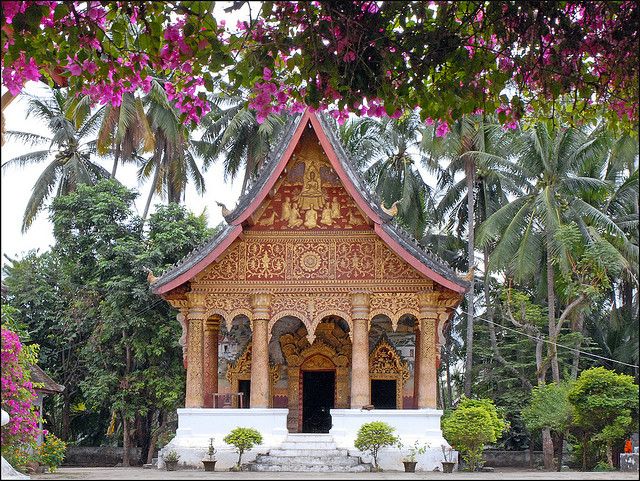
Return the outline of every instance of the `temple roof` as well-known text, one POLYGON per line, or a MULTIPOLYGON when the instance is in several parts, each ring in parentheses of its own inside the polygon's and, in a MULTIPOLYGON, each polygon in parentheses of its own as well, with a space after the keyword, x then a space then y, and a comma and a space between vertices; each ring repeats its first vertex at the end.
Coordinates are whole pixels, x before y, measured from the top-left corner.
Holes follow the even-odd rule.
POLYGON ((34 383, 42 384, 42 387, 34 387, 34 390, 49 393, 59 393, 64 391, 65 387, 62 385, 58 384, 54 381, 38 366, 38 365, 34 364, 30 366, 31 381, 34 383))
POLYGON ((264 200, 287 164, 305 128, 310 124, 314 130, 332 166, 360 209, 373 221, 375 231, 392 250, 421 273, 435 282, 458 293, 463 293, 469 288, 469 282, 460 278, 443 260, 427 250, 395 222, 394 218, 383 211, 379 197, 370 191, 354 167, 349 157, 337 137, 332 126, 323 114, 313 113, 308 110, 302 114, 292 117, 283 130, 272 151, 263 164, 254 183, 250 185, 240 197, 235 208, 224 216, 226 223, 221 224, 212 238, 206 241, 165 272, 151 284, 152 291, 157 294, 163 294, 190 280, 217 258, 239 236, 243 229, 243 224, 264 200))

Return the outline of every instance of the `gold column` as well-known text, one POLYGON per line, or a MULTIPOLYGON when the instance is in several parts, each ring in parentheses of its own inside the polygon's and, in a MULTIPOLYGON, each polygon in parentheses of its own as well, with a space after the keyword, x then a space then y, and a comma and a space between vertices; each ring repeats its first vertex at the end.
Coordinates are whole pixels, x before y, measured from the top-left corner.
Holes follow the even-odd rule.
POLYGON ((204 406, 203 375, 203 328, 205 312, 205 307, 196 306, 189 308, 188 317, 188 337, 187 362, 186 395, 185 407, 190 408, 199 408, 204 406))
POLYGON ((359 409, 366 405, 370 404, 369 346, 368 334, 369 320, 369 294, 362 292, 352 293, 351 299, 352 305, 352 322, 353 326, 352 347, 351 386, 351 409, 359 409))
POLYGON ((213 402, 213 394, 218 392, 218 335, 221 316, 215 314, 207 320, 204 326, 203 372, 204 406, 208 408, 214 407, 213 402))
POLYGON ((420 355, 419 357, 421 341, 420 331, 420 319, 416 319, 414 327, 415 344, 414 351, 414 371, 413 380, 414 384, 413 388, 413 407, 418 409, 418 392, 420 372, 420 355))
POLYGON ((436 356, 436 330, 438 319, 438 315, 440 308, 438 307, 439 297, 439 292, 426 292, 418 294, 420 313, 418 324, 420 331, 419 351, 416 351, 417 362, 419 363, 419 369, 417 374, 418 392, 417 409, 427 408, 437 409, 437 379, 436 356))
POLYGON ((251 379, 250 398, 250 408, 268 408, 270 391, 269 386, 270 381, 269 376, 268 330, 269 316, 269 310, 271 295, 267 293, 260 293, 252 295, 252 305, 253 309, 251 379))

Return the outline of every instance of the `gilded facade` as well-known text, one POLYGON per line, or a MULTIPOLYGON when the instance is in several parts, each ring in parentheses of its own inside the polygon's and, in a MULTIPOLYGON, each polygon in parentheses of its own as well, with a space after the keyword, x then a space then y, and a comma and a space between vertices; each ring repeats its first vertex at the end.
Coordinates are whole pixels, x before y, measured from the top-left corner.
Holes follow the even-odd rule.
POLYGON ((340 149, 334 149, 326 131, 313 115, 306 112, 301 125, 295 128, 276 159, 227 219, 229 227, 216 239, 155 282, 151 287, 180 311, 187 372, 187 407, 210 407, 215 393, 239 391, 241 380, 250 382, 250 407, 289 407, 288 428, 290 432, 302 431, 308 411, 303 408, 306 389, 331 389, 330 408, 360 408, 371 404, 371 380, 395 381, 394 404, 398 408, 436 408, 436 371, 444 327, 463 294, 466 284, 396 231, 389 216, 360 192, 340 149), (220 356, 217 338, 221 329, 228 340, 239 322, 249 326, 251 339, 241 339, 237 360, 219 365, 206 359, 220 356), (415 351, 409 364, 387 335, 372 341, 369 334, 376 319, 387 319, 392 333, 411 337, 415 351), (283 318, 292 326, 289 332, 282 332, 283 318))

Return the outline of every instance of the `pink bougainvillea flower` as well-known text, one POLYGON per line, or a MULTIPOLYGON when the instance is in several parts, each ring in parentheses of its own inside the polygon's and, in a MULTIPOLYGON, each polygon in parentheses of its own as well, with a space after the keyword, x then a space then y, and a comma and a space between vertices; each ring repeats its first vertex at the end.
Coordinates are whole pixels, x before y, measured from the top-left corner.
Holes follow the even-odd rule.
POLYGON ((436 129, 436 136, 439 137, 445 137, 448 133, 450 131, 448 123, 445 121, 441 121, 436 129))

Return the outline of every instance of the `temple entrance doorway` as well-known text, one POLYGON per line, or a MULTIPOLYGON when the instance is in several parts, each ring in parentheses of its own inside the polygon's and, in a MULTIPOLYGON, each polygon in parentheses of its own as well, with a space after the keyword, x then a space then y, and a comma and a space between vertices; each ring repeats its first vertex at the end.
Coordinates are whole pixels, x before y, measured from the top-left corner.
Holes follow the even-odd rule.
POLYGON ((302 371, 302 389, 303 393, 302 414, 302 433, 328 433, 332 426, 331 420, 330 409, 334 409, 335 399, 335 371, 302 371))
POLYGON ((377 409, 396 409, 396 395, 397 389, 395 380, 371 380, 371 404, 377 409))
POLYGON ((251 384, 250 380, 238 380, 238 389, 241 394, 242 392, 242 408, 250 408, 250 394, 251 388, 250 384, 251 384))

